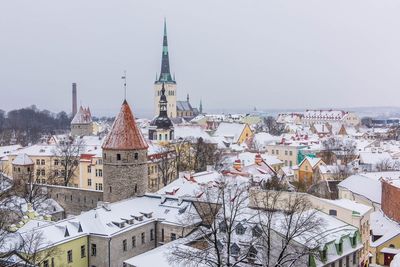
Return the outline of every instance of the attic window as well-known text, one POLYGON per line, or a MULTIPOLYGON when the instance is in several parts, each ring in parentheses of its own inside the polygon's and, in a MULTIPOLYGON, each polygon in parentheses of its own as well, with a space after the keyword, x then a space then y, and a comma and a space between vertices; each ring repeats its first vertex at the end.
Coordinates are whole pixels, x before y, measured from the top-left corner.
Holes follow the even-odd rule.
POLYGON ((337 210, 330 209, 329 211, 329 215, 336 216, 337 216, 337 210))
POLYGON ((152 218, 152 212, 146 212, 148 213, 144 212, 141 212, 141 214, 142 214, 147 218, 152 218))
POLYGON ((134 159, 137 160, 138 158, 138 153, 134 153, 134 159))
POLYGON ((70 236, 67 226, 65 229, 64 237, 69 237, 70 236))
POLYGON ((236 228, 236 230, 235 228, 236 234, 241 235, 245 234, 245 232, 246 228, 240 223, 239 223, 236 228))
POLYGON ((121 154, 117 154, 117 160, 120 161, 121 159, 121 154))
POLYGON ((112 223, 120 228, 123 228, 125 226, 125 222, 115 222, 113 221, 112 223))

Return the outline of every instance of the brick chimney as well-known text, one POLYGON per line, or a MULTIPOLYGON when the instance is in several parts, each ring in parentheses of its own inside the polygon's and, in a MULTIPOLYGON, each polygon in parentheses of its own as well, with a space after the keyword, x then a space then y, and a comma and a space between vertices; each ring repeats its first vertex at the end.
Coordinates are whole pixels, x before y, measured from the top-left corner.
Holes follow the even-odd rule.
POLYGON ((76 83, 72 83, 72 117, 74 117, 77 112, 77 85, 76 83))
POLYGON ((240 159, 236 159, 234 162, 233 166, 235 170, 240 171, 241 171, 242 164, 241 163, 240 159))

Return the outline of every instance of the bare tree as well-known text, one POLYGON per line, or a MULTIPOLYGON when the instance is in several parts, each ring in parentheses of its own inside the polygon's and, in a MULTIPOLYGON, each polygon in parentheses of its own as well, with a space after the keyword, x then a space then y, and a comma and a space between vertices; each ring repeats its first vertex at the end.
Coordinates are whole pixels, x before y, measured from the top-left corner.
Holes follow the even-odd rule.
POLYGON ((196 172, 205 171, 207 166, 208 165, 212 165, 214 166, 220 157, 220 155, 217 150, 217 148, 214 144, 205 142, 201 136, 194 145, 195 156, 194 165, 194 171, 196 172))
POLYGON ((279 192, 266 190, 253 201, 246 183, 234 182, 233 178, 223 177, 213 185, 205 186, 201 196, 201 201, 196 202, 195 206, 203 221, 202 226, 182 243, 172 247, 169 261, 174 265, 195 266, 263 266, 267 267, 300 266, 308 262, 309 256, 319 257, 319 249, 322 232, 323 221, 316 215, 317 211, 312 209, 306 198, 295 194, 291 197, 286 197, 279 192), (252 202, 252 208, 247 205, 252 202))
POLYGON ((376 164, 375 167, 376 171, 384 172, 385 171, 396 171, 400 169, 400 165, 398 161, 395 161, 389 158, 385 159, 383 159, 376 164))
POLYGON ((68 141, 59 142, 56 146, 54 150, 55 159, 54 168, 51 172, 49 179, 52 183, 56 184, 60 184, 66 186, 70 185, 71 180, 74 176, 77 169, 79 165, 79 159, 80 155, 83 151, 85 145, 83 139, 70 137, 68 141))
POLYGON ((328 164, 336 164, 335 160, 340 160, 342 165, 347 165, 356 158, 356 145, 353 139, 345 139, 338 137, 331 137, 326 139, 322 141, 323 150, 321 156, 324 162, 328 164))
POLYGON ((160 148, 157 154, 160 156, 156 158, 156 159, 158 171, 157 173, 158 179, 157 184, 158 182, 158 187, 159 189, 162 184, 162 187, 165 186, 175 179, 177 174, 176 171, 176 156, 174 147, 170 146, 167 146, 160 148))
POLYGON ((279 136, 284 133, 285 133, 285 125, 281 123, 278 123, 274 117, 270 116, 264 118, 263 123, 264 123, 264 127, 266 132, 271 134, 272 135, 279 136))

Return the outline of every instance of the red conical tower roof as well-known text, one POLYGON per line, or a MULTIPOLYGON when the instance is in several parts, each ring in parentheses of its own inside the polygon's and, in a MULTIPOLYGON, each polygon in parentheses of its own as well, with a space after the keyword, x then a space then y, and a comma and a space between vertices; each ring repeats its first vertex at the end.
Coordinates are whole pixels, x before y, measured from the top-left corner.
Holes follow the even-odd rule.
POLYGON ((147 149, 148 145, 143 137, 141 132, 138 128, 131 110, 126 100, 124 100, 120 111, 115 120, 113 124, 110 132, 106 138, 103 144, 102 148, 112 150, 140 150, 147 149))

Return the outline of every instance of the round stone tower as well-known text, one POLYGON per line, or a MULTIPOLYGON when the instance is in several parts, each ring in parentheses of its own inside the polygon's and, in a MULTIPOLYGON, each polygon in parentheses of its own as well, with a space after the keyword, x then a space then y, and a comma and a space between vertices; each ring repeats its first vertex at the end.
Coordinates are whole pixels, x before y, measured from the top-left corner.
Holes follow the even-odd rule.
POLYGON ((114 122, 111 129, 102 146, 103 152, 103 200, 107 202, 113 202, 125 199, 131 197, 144 195, 147 189, 147 179, 148 175, 147 158, 147 152, 148 146, 139 129, 136 124, 134 117, 127 101, 125 100, 122 105, 121 109, 114 122))

